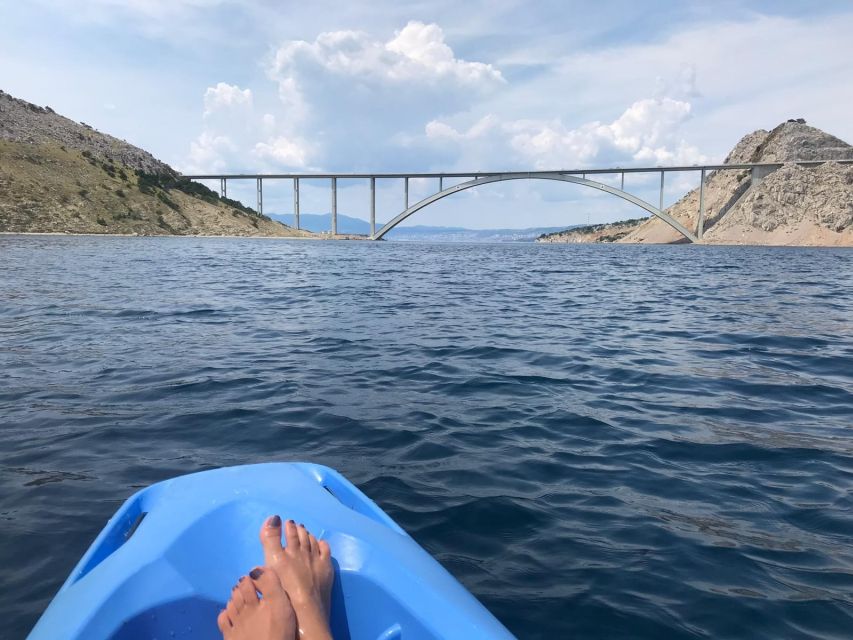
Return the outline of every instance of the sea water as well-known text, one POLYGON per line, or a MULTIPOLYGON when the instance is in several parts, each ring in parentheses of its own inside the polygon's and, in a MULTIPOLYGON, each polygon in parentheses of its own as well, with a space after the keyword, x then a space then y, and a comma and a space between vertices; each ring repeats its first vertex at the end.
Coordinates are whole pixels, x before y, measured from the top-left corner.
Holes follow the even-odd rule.
POLYGON ((171 476, 215 467, 275 460, 306 460, 333 466, 355 482, 480 599, 518 638, 850 638, 853 626, 853 250, 686 246, 478 245, 217 239, 2 236, 0 254, 0 638, 21 638, 28 632, 74 564, 122 501, 139 488, 171 476))

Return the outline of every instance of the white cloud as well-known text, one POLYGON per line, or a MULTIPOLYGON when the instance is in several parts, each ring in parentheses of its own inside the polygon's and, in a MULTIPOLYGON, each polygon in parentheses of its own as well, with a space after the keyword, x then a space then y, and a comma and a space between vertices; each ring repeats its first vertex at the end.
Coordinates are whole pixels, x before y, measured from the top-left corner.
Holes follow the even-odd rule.
MULTIPOLYGON (((405 132, 416 133, 426 121, 470 107, 483 97, 508 86, 500 70, 485 62, 465 60, 455 54, 438 25, 411 21, 386 40, 361 31, 345 30, 320 33, 313 41, 291 40, 278 47, 269 60, 267 73, 277 86, 280 103, 276 116, 285 134, 292 139, 311 131, 312 152, 316 160, 327 167, 351 170, 375 168, 393 154, 400 166, 423 167, 422 155, 406 156, 397 142, 405 132)), ((268 156, 272 153, 266 146, 260 151, 268 156)))
POLYGON ((438 25, 411 21, 390 40, 386 42, 371 38, 368 34, 358 31, 339 31, 322 33, 312 42, 301 40, 287 42, 276 51, 271 69, 272 76, 283 82, 290 81, 286 91, 299 91, 299 78, 306 66, 315 66, 334 74, 353 77, 366 82, 389 82, 399 84, 422 82, 433 84, 449 82, 471 87, 484 88, 506 83, 501 72, 489 64, 458 59, 444 40, 444 34, 438 25))
POLYGON ((286 169, 305 169, 309 159, 309 145, 297 136, 289 136, 282 130, 273 114, 256 112, 252 90, 222 82, 205 89, 203 100, 204 109, 202 114, 203 130, 191 145, 187 160, 182 169, 188 173, 207 173, 238 169, 243 170, 268 171, 286 169))
POLYGON ((488 114, 475 123, 465 131, 458 131, 446 123, 436 120, 429 121, 425 128, 425 133, 428 138, 436 140, 446 139, 456 142, 465 141, 471 141, 482 137, 500 126, 500 120, 494 114, 488 114))
POLYGON ((236 145, 226 135, 217 135, 204 130, 196 140, 191 143, 188 161, 189 173, 216 173, 226 171, 229 167, 227 157, 237 150, 236 145))
POLYGON ((277 138, 255 144, 253 152, 256 157, 262 160, 270 161, 280 166, 293 167, 306 167, 308 152, 305 145, 291 139, 282 136, 277 138))
POLYGON ((691 103, 665 97, 638 100, 628 107, 617 119, 610 123, 595 121, 574 128, 566 126, 560 118, 547 121, 525 119, 504 121, 491 114, 483 117, 466 130, 461 131, 444 122, 433 120, 425 126, 425 136, 428 141, 443 144, 453 143, 466 148, 459 151, 464 154, 478 145, 488 149, 489 155, 493 154, 496 146, 503 148, 503 159, 509 159, 514 166, 527 166, 538 169, 549 169, 612 166, 675 164, 693 164, 705 161, 706 157, 682 137, 681 126, 691 117, 691 103))
POLYGON ((222 82, 220 82, 213 87, 208 87, 204 95, 204 111, 203 116, 208 117, 218 111, 226 110, 239 109, 251 111, 253 104, 253 97, 250 89, 240 89, 240 87, 222 82))
POLYGON ((387 71, 389 77, 396 79, 442 79, 451 78, 465 85, 475 85, 499 83, 505 82, 501 72, 489 64, 478 62, 469 62, 456 58, 452 50, 444 41, 442 29, 435 24, 428 25, 412 20, 384 46, 387 51, 396 53, 399 57, 387 71))

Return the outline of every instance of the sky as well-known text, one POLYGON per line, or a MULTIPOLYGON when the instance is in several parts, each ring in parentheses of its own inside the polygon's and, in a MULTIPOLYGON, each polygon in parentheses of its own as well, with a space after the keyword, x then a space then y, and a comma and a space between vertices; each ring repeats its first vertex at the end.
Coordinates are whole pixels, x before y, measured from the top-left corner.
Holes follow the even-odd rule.
MULTIPOLYGON (((721 0, 710 2, 527 0, 296 2, 206 0, 0 0, 0 89, 143 147, 184 173, 475 171, 571 169, 718 163, 744 134, 797 117, 853 143, 853 1, 814 2, 721 0)), ((638 217, 646 213, 617 198, 582 186, 538 181, 518 181, 480 187, 446 198, 411 217, 407 223, 463 226, 471 228, 558 226, 638 217)), ((338 211, 364 219, 370 214, 365 181, 339 181, 338 211)), ((403 184, 389 180, 378 183, 377 219, 389 219, 403 208, 403 184)), ((329 211, 328 184, 306 181, 300 192, 303 213, 329 211)), ((265 212, 292 212, 291 183, 265 183, 265 212)), ((626 179, 626 189, 656 203, 656 177, 626 179)), ((671 205, 699 180, 688 175, 668 180, 665 202, 671 205)), ((254 185, 230 183, 228 193, 254 205, 254 185)), ((412 181, 409 199, 416 200, 436 190, 432 181, 412 181)))

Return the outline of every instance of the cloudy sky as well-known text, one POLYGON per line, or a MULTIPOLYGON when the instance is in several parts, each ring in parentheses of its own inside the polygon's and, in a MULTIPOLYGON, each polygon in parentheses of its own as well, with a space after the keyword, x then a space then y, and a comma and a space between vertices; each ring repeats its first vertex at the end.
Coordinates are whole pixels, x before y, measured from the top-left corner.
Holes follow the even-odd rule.
MULTIPOLYGON (((512 170, 687 164, 721 161, 742 135, 796 117, 853 142, 853 3, 846 0, 814 2, 719 0, 713 2, 477 0, 310 2, 193 0, 32 0, 0 6, 0 87, 4 90, 142 146, 184 172, 441 171, 512 170)), ((579 186, 525 181, 483 187, 446 199, 410 219, 411 224, 451 224, 475 228, 559 225, 634 217, 642 212, 615 198, 579 186)), ((365 183, 341 183, 339 212, 368 217, 365 183)), ((380 184, 379 219, 392 217, 402 206, 401 184, 380 184)), ((290 184, 266 185, 266 211, 291 211, 290 184)), ((305 186, 302 211, 328 211, 325 185, 305 186)), ((673 202, 692 184, 688 178, 670 181, 666 201, 673 202)), ((627 187, 654 200, 651 183, 638 179, 627 187)), ((434 185, 412 183, 412 198, 426 194, 434 185)), ((230 192, 253 200, 248 184, 243 192, 232 186, 230 192)))

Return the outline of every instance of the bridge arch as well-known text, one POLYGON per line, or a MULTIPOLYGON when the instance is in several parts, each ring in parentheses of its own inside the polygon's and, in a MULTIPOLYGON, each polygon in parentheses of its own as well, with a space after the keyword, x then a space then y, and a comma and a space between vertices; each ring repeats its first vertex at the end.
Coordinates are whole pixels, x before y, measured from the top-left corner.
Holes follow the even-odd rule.
POLYGON ((444 189, 412 205, 385 224, 371 236, 371 240, 378 240, 403 221, 418 211, 443 198, 458 192, 472 188, 480 185, 511 180, 524 179, 543 179, 567 182, 586 186, 610 193, 642 208, 667 223, 691 242, 697 242, 697 237, 680 223, 660 209, 643 200, 624 191, 602 183, 571 175, 556 173, 536 173, 532 172, 528 174, 499 174, 476 178, 444 189))

